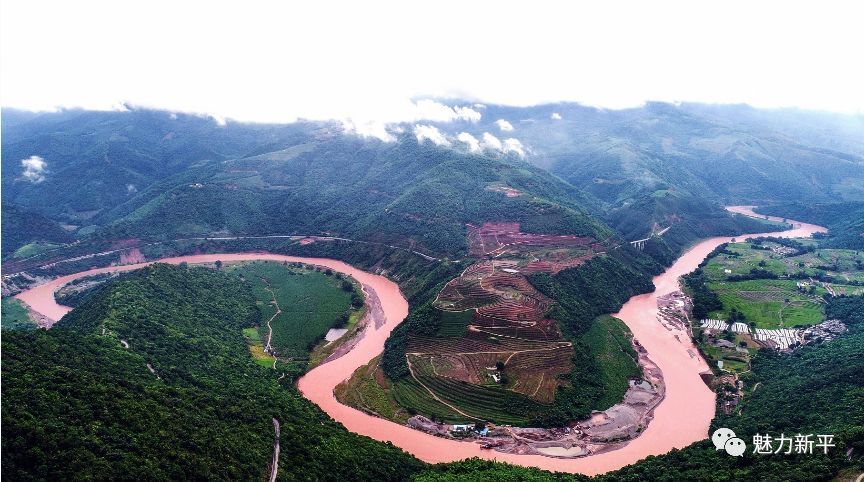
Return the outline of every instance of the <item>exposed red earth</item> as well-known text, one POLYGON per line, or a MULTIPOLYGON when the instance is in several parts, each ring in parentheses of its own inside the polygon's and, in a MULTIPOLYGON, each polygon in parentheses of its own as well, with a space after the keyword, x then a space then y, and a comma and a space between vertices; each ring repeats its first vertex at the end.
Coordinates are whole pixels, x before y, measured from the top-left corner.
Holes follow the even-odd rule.
MULTIPOLYGON (((296 262, 323 266, 353 277, 378 295, 382 310, 376 315, 384 318, 368 324, 364 335, 351 351, 310 371, 297 382, 301 393, 349 430, 382 441, 388 441, 426 462, 449 462, 475 457, 569 473, 598 474, 617 469, 651 455, 659 455, 707 438, 709 425, 715 410, 715 397, 698 375, 708 368, 700 357, 691 357, 687 351, 694 348, 690 340, 681 340, 657 321, 657 299, 678 289, 678 278, 696 268, 710 251, 732 238, 718 237, 704 240, 687 251, 664 273, 654 278, 655 292, 632 297, 615 316, 623 320, 662 372, 666 383, 666 397, 656 408, 653 420, 642 434, 620 449, 575 459, 556 458, 539 455, 517 455, 484 450, 477 444, 436 437, 365 413, 339 403, 333 393, 334 388, 383 351, 385 341, 394 327, 408 315, 408 304, 395 283, 381 276, 364 272, 340 261, 256 253, 201 255, 163 259, 158 261, 172 264, 265 260, 296 262)), ((53 296, 55 289, 79 277, 114 271, 129 271, 150 264, 141 263, 97 269, 62 277, 16 295, 34 310, 56 321, 71 309, 57 304, 53 296)), ((761 236, 806 237, 826 229, 814 225, 793 222, 793 229, 780 233, 767 233, 742 236, 737 239, 761 236)), ((752 215, 751 207, 729 207, 732 212, 752 215)))

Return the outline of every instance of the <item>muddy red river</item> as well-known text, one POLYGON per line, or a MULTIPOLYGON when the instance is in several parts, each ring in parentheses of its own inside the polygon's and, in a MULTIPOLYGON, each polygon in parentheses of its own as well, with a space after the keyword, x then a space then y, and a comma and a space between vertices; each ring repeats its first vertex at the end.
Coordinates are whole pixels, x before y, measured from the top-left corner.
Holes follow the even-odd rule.
MULTIPOLYGON (((299 380, 298 386, 303 395, 351 431, 382 441, 388 441, 426 462, 447 462, 476 457, 549 470, 592 475, 617 469, 651 455, 658 455, 706 438, 715 410, 715 395, 701 380, 700 373, 709 370, 704 360, 687 352, 695 350, 689 340, 680 341, 657 321, 657 298, 678 289, 678 277, 695 269, 712 249, 732 238, 718 237, 702 241, 687 251, 664 273, 653 279, 656 289, 653 293, 632 297, 615 316, 624 321, 663 373, 666 386, 666 397, 656 408, 653 420, 642 434, 620 449, 576 459, 555 458, 538 455, 508 454, 481 449, 479 444, 436 437, 365 413, 339 403, 333 395, 334 388, 383 351, 385 341, 393 329, 408 315, 408 304, 395 283, 384 277, 362 271, 340 261, 256 253, 201 255, 167 258, 158 261, 173 264, 265 260, 299 262, 327 267, 352 277, 376 293, 381 302, 384 321, 369 323, 361 340, 345 355, 311 370, 299 380)), ((141 263, 90 270, 59 278, 16 295, 34 310, 56 321, 71 309, 56 303, 53 294, 57 288, 77 278, 101 273, 133 270, 151 263, 141 263)), ((737 237, 743 239, 763 235, 790 237, 807 237, 816 232, 825 232, 823 227, 793 221, 793 229, 780 233, 757 234, 737 237)), ((752 206, 728 207, 731 212, 761 217, 752 212, 752 206)))

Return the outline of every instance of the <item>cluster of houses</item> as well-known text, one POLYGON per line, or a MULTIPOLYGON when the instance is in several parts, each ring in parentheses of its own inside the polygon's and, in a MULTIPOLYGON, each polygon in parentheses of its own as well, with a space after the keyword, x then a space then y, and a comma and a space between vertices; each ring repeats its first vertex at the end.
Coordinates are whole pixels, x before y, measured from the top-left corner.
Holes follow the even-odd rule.
MULTIPOLYGON (((838 320, 828 320, 816 325, 803 329, 769 329, 757 328, 753 330, 746 324, 737 322, 730 325, 723 320, 709 319, 703 319, 700 323, 701 329, 711 332, 730 331, 741 334, 750 334, 753 340, 762 344, 782 351, 791 349, 803 344, 814 341, 830 341, 847 330, 846 326, 838 320)), ((730 348, 735 348, 734 344, 725 340, 718 340, 714 342, 719 346, 730 348)))
POLYGON ((801 343, 802 340, 803 330, 787 329, 769 329, 755 328, 755 333, 747 324, 739 322, 734 323, 730 326, 726 321, 714 319, 702 319, 700 325, 703 330, 718 331, 731 331, 735 333, 744 334, 750 334, 754 341, 760 342, 765 345, 773 347, 779 350, 787 350, 801 343))

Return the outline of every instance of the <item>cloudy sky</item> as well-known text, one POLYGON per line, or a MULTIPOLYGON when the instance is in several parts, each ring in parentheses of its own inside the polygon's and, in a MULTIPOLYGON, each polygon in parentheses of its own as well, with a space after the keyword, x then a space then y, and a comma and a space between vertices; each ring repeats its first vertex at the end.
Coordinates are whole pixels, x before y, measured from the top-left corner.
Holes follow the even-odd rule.
POLYGON ((50 109, 59 106, 110 109, 125 103, 256 121, 289 121, 299 117, 391 121, 427 118, 410 99, 421 97, 457 97, 479 102, 525 105, 554 101, 572 101, 612 108, 638 105, 646 100, 745 103, 762 107, 795 107, 864 113, 864 9, 860 2, 720 1, 606 1, 564 6, 564 2, 513 2, 491 1, 311 2, 81 1, 2 0, 0 15, 0 104, 19 108, 50 109))

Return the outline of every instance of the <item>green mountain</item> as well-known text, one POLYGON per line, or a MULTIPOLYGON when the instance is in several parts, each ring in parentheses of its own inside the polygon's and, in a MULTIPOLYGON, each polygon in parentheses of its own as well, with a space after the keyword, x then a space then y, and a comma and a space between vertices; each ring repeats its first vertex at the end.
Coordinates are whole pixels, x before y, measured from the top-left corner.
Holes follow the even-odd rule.
POLYGON ((202 165, 168 178, 108 213, 107 217, 115 219, 101 236, 122 237, 149 236, 167 238, 215 233, 246 234, 326 234, 415 247, 436 253, 455 254, 465 253, 465 224, 492 221, 520 222, 529 232, 581 234, 604 240, 613 235, 609 229, 592 219, 580 205, 586 204, 577 190, 546 172, 514 157, 497 159, 421 144, 406 136, 391 144, 341 135, 325 141, 309 142, 263 154, 202 165), (509 198, 500 187, 518 190, 520 195, 509 198))
POLYGON ((130 199, 156 181, 185 170, 199 162, 222 160, 252 153, 309 136, 318 126, 301 123, 280 126, 235 124, 221 126, 213 119, 185 114, 139 109, 122 112, 99 112, 75 110, 39 114, 3 109, 2 114, 2 183, 4 203, 14 203, 73 225, 99 224, 100 214, 130 199), (44 163, 38 171, 26 176, 27 168, 22 162, 37 155, 44 163))
POLYGON ((31 243, 67 243, 74 240, 74 236, 64 229, 56 222, 38 213, 10 204, 3 204, 0 210, 2 214, 2 230, 3 234, 2 243, 4 256, 13 254, 20 248, 31 243))
POLYGON ((239 278, 209 269, 154 265, 121 278, 95 293, 49 331, 3 331, 2 398, 2 476, 11 480, 66 480, 87 478, 97 480, 247 480, 268 478, 274 439, 273 418, 280 422, 281 453, 279 471, 283 480, 405 480, 421 463, 392 447, 350 433, 300 396, 289 377, 279 380, 279 372, 255 365, 241 331, 259 323, 261 316, 249 288, 239 278))
POLYGON ((829 231, 827 238, 821 242, 827 247, 854 249, 864 249, 864 202, 843 202, 841 203, 819 203, 813 204, 795 203, 770 205, 758 208, 758 212, 817 224, 827 227, 829 231))
POLYGON ((598 201, 605 220, 629 239, 640 239, 678 219, 690 223, 686 244, 700 237, 728 234, 727 228, 703 229, 693 227, 711 218, 728 225, 728 215, 722 212, 721 204, 761 204, 776 202, 864 201, 864 117, 791 110, 761 110, 743 106, 650 103, 640 108, 609 110, 566 103, 524 107, 489 105, 482 109, 483 119, 472 125, 434 124, 453 137, 462 130, 479 138, 485 131, 501 138, 516 138, 525 148, 527 160, 552 172, 598 201), (513 130, 503 130, 494 122, 505 119, 513 130))

